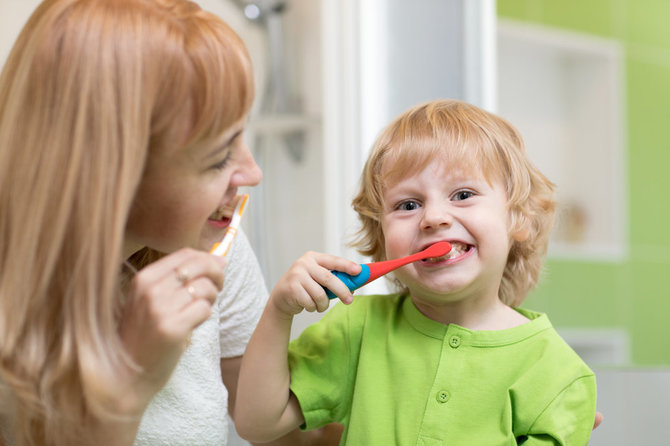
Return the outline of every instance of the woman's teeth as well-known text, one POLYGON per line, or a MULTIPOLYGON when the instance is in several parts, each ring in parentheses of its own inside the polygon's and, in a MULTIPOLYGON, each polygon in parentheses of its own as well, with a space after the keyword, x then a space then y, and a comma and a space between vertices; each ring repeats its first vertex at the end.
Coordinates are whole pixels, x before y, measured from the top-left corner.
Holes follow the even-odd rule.
POLYGON ((430 263, 438 263, 447 260, 453 259, 458 257, 470 250, 470 245, 465 244, 456 242, 451 242, 452 248, 446 255, 439 257, 429 258, 424 261, 430 263))
POLYGON ((212 220, 217 221, 221 221, 227 218, 231 218, 234 211, 234 209, 232 209, 228 206, 223 206, 219 208, 216 211, 210 215, 209 219, 212 220))
POLYGON ((209 217, 210 220, 218 221, 222 221, 225 219, 232 219, 237 204, 243 197, 243 195, 236 195, 232 201, 225 205, 218 207, 209 217))

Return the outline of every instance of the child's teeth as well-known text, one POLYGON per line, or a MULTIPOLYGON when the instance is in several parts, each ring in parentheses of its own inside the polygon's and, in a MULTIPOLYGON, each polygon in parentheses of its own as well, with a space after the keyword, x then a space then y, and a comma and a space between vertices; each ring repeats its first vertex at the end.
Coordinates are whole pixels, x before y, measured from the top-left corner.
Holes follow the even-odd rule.
POLYGON ((467 249, 467 245, 461 244, 452 243, 452 249, 445 255, 440 257, 430 258, 426 261, 433 263, 437 263, 441 261, 448 260, 456 258, 464 253, 467 249))
POLYGON ((453 243, 451 251, 447 254, 447 258, 451 259, 461 255, 466 248, 463 244, 457 244, 453 243))

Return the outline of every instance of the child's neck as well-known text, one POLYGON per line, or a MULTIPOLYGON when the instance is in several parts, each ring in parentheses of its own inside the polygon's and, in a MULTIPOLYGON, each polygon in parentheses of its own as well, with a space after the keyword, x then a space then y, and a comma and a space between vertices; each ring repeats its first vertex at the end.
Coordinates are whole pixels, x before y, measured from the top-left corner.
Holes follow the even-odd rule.
POLYGON ((516 327, 528 322, 527 318, 515 310, 501 302, 498 298, 487 301, 475 301, 469 300, 434 304, 413 299, 415 305, 419 311, 429 318, 446 325, 455 324, 473 330, 499 330, 516 327))

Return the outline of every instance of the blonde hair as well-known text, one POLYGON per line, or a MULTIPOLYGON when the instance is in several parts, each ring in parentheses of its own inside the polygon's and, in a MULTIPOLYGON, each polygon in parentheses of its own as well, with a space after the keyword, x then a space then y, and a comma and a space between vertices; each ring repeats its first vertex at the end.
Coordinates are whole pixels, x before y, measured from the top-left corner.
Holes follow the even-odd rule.
POLYGON ((82 419, 112 414, 105 401, 122 371, 133 363, 124 351, 117 329, 122 301, 120 278, 123 239, 127 217, 148 156, 177 141, 185 146, 215 139, 249 111, 253 97, 253 79, 248 55, 240 38, 220 19, 186 0, 46 0, 34 12, 16 42, 0 77, 0 394, 16 445, 53 444, 74 444, 82 419), (183 132, 185 121, 188 135, 175 135, 176 128, 183 132))
POLYGON ((500 299, 509 306, 519 306, 530 290, 537 285, 555 212, 554 186, 527 158, 521 135, 509 122, 493 114, 466 103, 454 100, 437 100, 415 106, 398 117, 384 129, 374 144, 363 171, 359 191, 353 201, 353 208, 358 213, 362 226, 353 244, 364 255, 369 256, 375 261, 383 260, 385 242, 380 220, 384 204, 383 199, 385 188, 405 177, 421 171, 434 160, 443 160, 446 166, 453 165, 462 170, 481 172, 489 181, 493 178, 501 180, 506 189, 510 219, 510 234, 524 230, 528 230, 528 237, 521 241, 513 240, 499 291, 500 299))

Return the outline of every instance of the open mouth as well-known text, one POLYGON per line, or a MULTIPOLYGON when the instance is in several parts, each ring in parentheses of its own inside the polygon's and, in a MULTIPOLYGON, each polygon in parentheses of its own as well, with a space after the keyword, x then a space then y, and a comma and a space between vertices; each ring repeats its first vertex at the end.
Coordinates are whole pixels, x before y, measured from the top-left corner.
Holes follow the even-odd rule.
POLYGON ((224 208, 219 208, 207 218, 211 221, 213 221, 222 222, 231 218, 233 210, 226 208, 228 207, 222 207, 224 208))
POLYGON ((446 255, 439 257, 429 258, 421 261, 427 263, 438 263, 454 259, 459 257, 467 253, 475 247, 475 246, 464 243, 453 241, 451 242, 452 248, 446 255))
POLYGON ((208 218, 209 220, 219 222, 224 222, 229 221, 232 217, 235 209, 236 199, 233 202, 223 206, 221 206, 214 211, 208 218))

